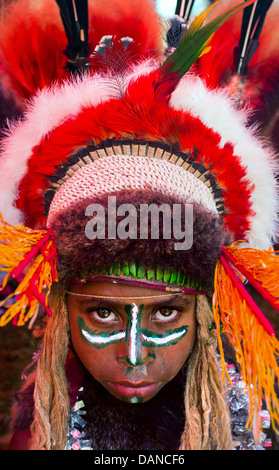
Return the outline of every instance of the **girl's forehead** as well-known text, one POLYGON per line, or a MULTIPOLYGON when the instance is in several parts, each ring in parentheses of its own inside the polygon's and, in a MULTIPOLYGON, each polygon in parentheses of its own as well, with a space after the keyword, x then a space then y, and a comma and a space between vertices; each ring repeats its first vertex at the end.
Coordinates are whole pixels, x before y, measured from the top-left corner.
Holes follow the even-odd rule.
POLYGON ((80 284, 76 284, 76 283, 71 286, 71 290, 78 293, 87 294, 97 295, 120 296, 124 297, 125 296, 148 296, 157 294, 153 289, 144 287, 138 287, 131 284, 123 284, 119 282, 109 280, 107 281, 90 281, 80 284))
POLYGON ((195 297, 194 294, 181 293, 175 294, 162 291, 148 287, 140 287, 108 281, 90 281, 83 284, 74 284, 70 286, 70 291, 81 295, 70 296, 84 303, 88 302, 114 304, 126 305, 134 303, 138 305, 144 304, 145 305, 162 304, 166 305, 174 303, 189 304, 193 302, 195 297))

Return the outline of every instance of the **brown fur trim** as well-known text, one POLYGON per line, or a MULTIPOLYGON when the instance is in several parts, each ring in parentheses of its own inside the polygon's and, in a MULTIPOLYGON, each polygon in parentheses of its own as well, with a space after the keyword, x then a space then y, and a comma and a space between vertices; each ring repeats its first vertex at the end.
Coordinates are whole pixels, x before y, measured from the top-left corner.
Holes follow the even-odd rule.
MULTIPOLYGON (((150 239, 151 235, 149 230, 148 239, 139 239, 140 235, 138 222, 137 239, 106 239, 88 239, 85 232, 86 223, 94 217, 85 216, 85 210, 88 205, 94 203, 100 204, 105 210, 106 218, 106 235, 108 219, 107 211, 108 205, 108 197, 113 194, 100 197, 96 197, 92 200, 86 199, 80 202, 57 218, 52 227, 54 231, 58 253, 59 280, 66 285, 71 279, 78 278, 87 274, 95 267, 103 267, 107 269, 115 262, 134 261, 139 264, 155 269, 159 267, 180 270, 201 284, 204 289, 211 290, 213 286, 213 281, 216 261, 220 253, 221 246, 228 243, 228 236, 218 216, 196 204, 193 205, 193 246, 187 250, 175 250, 175 245, 179 240, 173 238, 163 239, 163 221, 161 216, 159 220, 159 239, 150 239)), ((116 207, 124 203, 134 204, 139 215, 140 204, 169 204, 169 205, 181 203, 175 199, 151 192, 139 191, 113 193, 116 198, 116 207)), ((116 216, 116 225, 127 216, 116 216)), ((184 227, 184 210, 182 210, 182 232, 184 227)))

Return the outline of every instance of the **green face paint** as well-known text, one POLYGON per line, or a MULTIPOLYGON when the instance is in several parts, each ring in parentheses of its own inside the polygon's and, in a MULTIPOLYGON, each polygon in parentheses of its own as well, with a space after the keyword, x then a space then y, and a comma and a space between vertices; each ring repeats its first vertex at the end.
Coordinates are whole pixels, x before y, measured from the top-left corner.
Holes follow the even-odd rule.
MULTIPOLYGON (((125 371, 124 375, 127 376, 125 375, 133 374, 135 370, 134 367, 135 366, 128 366, 125 371)), ((153 360, 157 359, 156 358, 155 354, 148 352, 144 359, 144 362, 149 358, 153 360)), ((147 375, 147 372, 142 370, 140 366, 138 369, 138 371, 143 375, 147 375)), ((125 359, 127 358, 123 356, 120 358, 125 359)), ((143 365, 141 366, 146 368, 146 366, 143 365)))
POLYGON ((143 402, 143 398, 139 397, 131 397, 129 400, 130 403, 136 404, 141 403, 143 402))
POLYGON ((175 345, 179 341, 185 336, 187 332, 189 327, 187 324, 179 328, 169 330, 164 334, 155 333, 149 330, 143 328, 141 329, 142 337, 142 342, 143 346, 149 347, 160 346, 166 347, 171 345, 175 345))
POLYGON ((125 340, 126 334, 124 330, 118 330, 113 332, 113 333, 97 331, 98 330, 93 330, 86 326, 85 322, 82 317, 78 317, 77 321, 78 321, 79 330, 82 337, 85 342, 98 349, 103 348, 111 344, 117 343, 125 340))
POLYGON ((169 330, 164 334, 155 333, 151 331, 141 327, 142 313, 144 306, 143 304, 138 308, 136 304, 131 305, 129 304, 124 307, 128 317, 126 334, 127 350, 127 354, 128 362, 133 366, 142 364, 142 347, 157 347, 161 346, 165 347, 177 344, 187 333, 189 326, 185 325, 179 328, 169 330))
MULTIPOLYGON (((118 330, 111 333, 94 330, 86 326, 84 319, 80 317, 77 318, 80 334, 85 342, 98 349, 103 348, 112 344, 124 341, 126 341, 127 347, 127 360, 132 367, 143 364, 142 351, 142 347, 165 347, 177 344, 186 334, 189 327, 188 325, 184 325, 178 328, 168 330, 166 333, 162 334, 151 331, 141 327, 144 305, 137 306, 134 302, 133 305, 128 304, 124 307, 127 314, 127 325, 126 330, 118 330)), ((151 356, 155 359, 155 354, 148 354, 151 356)))

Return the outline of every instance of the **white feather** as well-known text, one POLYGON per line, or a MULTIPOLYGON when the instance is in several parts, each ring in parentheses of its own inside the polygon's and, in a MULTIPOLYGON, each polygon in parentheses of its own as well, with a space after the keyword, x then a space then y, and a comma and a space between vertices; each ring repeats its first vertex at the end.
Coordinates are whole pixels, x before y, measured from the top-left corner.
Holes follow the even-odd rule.
POLYGON ((78 79, 64 83, 63 87, 55 86, 49 89, 44 89, 30 101, 24 118, 16 124, 11 124, 6 137, 3 141, 0 159, 1 180, 0 197, 0 211, 4 219, 11 224, 15 225, 24 223, 24 216, 19 210, 14 207, 14 203, 17 198, 17 192, 19 183, 25 174, 27 170, 28 161, 31 156, 33 147, 37 145, 50 131, 67 119, 78 114, 82 108, 92 105, 96 105, 116 95, 116 88, 114 86, 113 80, 109 78, 103 79, 100 77, 78 79))
MULTIPOLYGON (((5 221, 13 225, 24 224, 24 214, 13 205, 18 197, 18 187, 27 170, 28 161, 31 156, 33 148, 51 131, 65 120, 78 114, 82 108, 103 102, 113 97, 120 98, 119 80, 101 74, 93 77, 87 76, 66 81, 62 86, 57 85, 42 90, 28 103, 25 117, 17 123, 11 125, 2 144, 0 156, 1 183, 0 192, 0 212, 5 221)), ((154 60, 145 60, 136 67, 131 68, 130 72, 123 82, 124 91, 129 81, 143 74, 149 73, 154 67, 154 60)))

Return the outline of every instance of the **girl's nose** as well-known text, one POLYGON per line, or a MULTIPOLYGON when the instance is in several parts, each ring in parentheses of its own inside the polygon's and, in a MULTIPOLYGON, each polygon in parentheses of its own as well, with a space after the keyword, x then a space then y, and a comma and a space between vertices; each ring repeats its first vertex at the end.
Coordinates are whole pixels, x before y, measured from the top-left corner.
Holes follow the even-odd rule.
POLYGON ((136 352, 131 354, 131 349, 129 350, 129 345, 126 343, 122 343, 118 351, 117 357, 117 361, 125 365, 126 366, 130 366, 135 367, 148 364, 148 363, 152 362, 156 359, 155 354, 151 351, 149 347, 137 345, 136 352))
POLYGON ((143 355, 145 351, 145 359, 147 356, 148 352, 145 347, 144 349, 142 344, 141 329, 141 323, 142 319, 143 305, 139 307, 134 303, 126 307, 127 318, 126 333, 127 359, 128 363, 133 366, 142 365, 144 362, 144 357, 143 355))
POLYGON ((139 306, 134 303, 125 306, 125 310, 127 315, 126 332, 125 336, 126 338, 125 345, 126 349, 125 353, 117 357, 125 360, 125 362, 131 366, 138 366, 154 360, 155 356, 149 351, 149 347, 143 346, 142 329, 142 325, 141 325, 143 313, 144 306, 142 305, 139 306))

